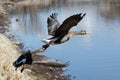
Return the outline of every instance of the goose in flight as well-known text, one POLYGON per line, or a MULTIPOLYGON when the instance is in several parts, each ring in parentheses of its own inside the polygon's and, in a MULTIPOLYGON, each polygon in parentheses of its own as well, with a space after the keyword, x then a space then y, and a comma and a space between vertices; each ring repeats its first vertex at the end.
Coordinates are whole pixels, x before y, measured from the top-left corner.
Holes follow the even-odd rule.
POLYGON ((65 42, 69 40, 70 38, 71 37, 75 35, 84 35, 87 33, 85 32, 87 31, 83 30, 77 32, 75 31, 69 32, 70 29, 78 24, 83 18, 86 14, 84 13, 85 14, 80 13, 80 14, 73 15, 69 17, 65 20, 63 22, 60 26, 60 24, 57 19, 58 14, 56 13, 51 13, 53 14, 49 16, 47 20, 48 34, 49 35, 53 36, 52 37, 48 39, 44 39, 41 41, 47 44, 43 45, 41 49, 44 51, 45 50, 50 46, 48 45, 60 44, 65 42))

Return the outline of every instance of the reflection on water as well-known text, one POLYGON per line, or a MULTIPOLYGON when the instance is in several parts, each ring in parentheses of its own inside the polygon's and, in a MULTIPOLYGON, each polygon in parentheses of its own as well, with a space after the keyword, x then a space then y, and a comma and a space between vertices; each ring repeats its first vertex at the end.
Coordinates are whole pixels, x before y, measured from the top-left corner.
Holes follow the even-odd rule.
POLYGON ((26 48, 34 50, 40 48, 43 44, 43 43, 39 41, 43 38, 46 38, 47 32, 47 18, 51 13, 56 12, 58 13, 58 19, 62 24, 62 21, 68 17, 74 14, 82 12, 87 14, 85 18, 75 27, 71 30, 77 30, 86 29, 89 33, 88 35, 82 36, 76 36, 74 37, 69 41, 63 44, 49 47, 46 52, 44 52, 45 55, 58 59, 62 61, 70 61, 70 66, 68 67, 68 71, 65 72, 65 74, 70 74, 77 77, 74 79, 76 80, 119 80, 120 78, 119 73, 120 75, 120 60, 119 56, 120 48, 119 50, 120 44, 120 1, 115 0, 110 0, 98 1, 94 0, 90 1, 84 0, 86 1, 74 0, 76 1, 68 0, 53 0, 55 1, 49 0, 45 0, 42 5, 36 5, 38 6, 33 5, 21 6, 17 6, 15 10, 11 13, 11 19, 12 21, 10 29, 18 36, 20 40, 22 40, 26 48), (18 21, 15 20, 18 19, 18 21))

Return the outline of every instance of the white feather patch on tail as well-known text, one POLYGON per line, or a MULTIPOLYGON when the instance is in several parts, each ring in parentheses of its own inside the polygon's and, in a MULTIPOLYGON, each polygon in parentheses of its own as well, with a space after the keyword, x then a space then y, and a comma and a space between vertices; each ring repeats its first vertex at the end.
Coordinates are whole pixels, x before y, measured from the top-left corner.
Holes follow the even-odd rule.
POLYGON ((52 40, 45 39, 40 40, 44 43, 48 43, 52 40))

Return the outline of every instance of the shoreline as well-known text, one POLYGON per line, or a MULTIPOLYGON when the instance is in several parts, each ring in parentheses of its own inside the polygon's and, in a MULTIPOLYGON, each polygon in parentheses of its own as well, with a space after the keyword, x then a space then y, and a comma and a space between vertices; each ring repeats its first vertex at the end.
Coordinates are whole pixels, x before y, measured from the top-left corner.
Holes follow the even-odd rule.
MULTIPOLYGON (((1 69, 0 67, 0 79, 3 80, 24 80, 28 79, 29 80, 40 80, 38 79, 47 80, 69 80, 70 77, 68 76, 66 76, 62 73, 64 72, 64 68, 60 67, 55 67, 40 65, 39 63, 37 64, 27 65, 25 70, 24 70, 22 74, 20 71, 21 68, 19 68, 16 72, 15 69, 11 64, 24 52, 20 47, 20 46, 22 43, 18 40, 16 39, 14 34, 12 34, 9 30, 9 24, 11 23, 9 17, 9 10, 11 10, 16 3, 12 2, 12 3, 10 2, 6 3, 8 2, 2 3, 1 1, 0 6, 0 18, 1 16, 0 21, 0 40, 1 44, 0 47, 0 51, 3 51, 0 54, 1 55, 0 60, 3 62, 0 65, 1 69)), ((40 60, 42 59, 47 61, 49 58, 50 60, 50 58, 40 55, 42 56, 40 56, 36 58, 40 60)))

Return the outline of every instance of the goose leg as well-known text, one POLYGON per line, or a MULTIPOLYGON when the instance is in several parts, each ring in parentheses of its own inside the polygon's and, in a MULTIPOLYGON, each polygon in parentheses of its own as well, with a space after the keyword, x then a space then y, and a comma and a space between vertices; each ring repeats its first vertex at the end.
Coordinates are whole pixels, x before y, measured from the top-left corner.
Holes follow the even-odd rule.
POLYGON ((52 41, 42 46, 41 51, 42 52, 43 52, 49 47, 52 42, 52 41))
POLYGON ((24 63, 21 70, 21 74, 25 68, 25 64, 24 63))
POLYGON ((14 69, 17 70, 17 67, 14 69))

